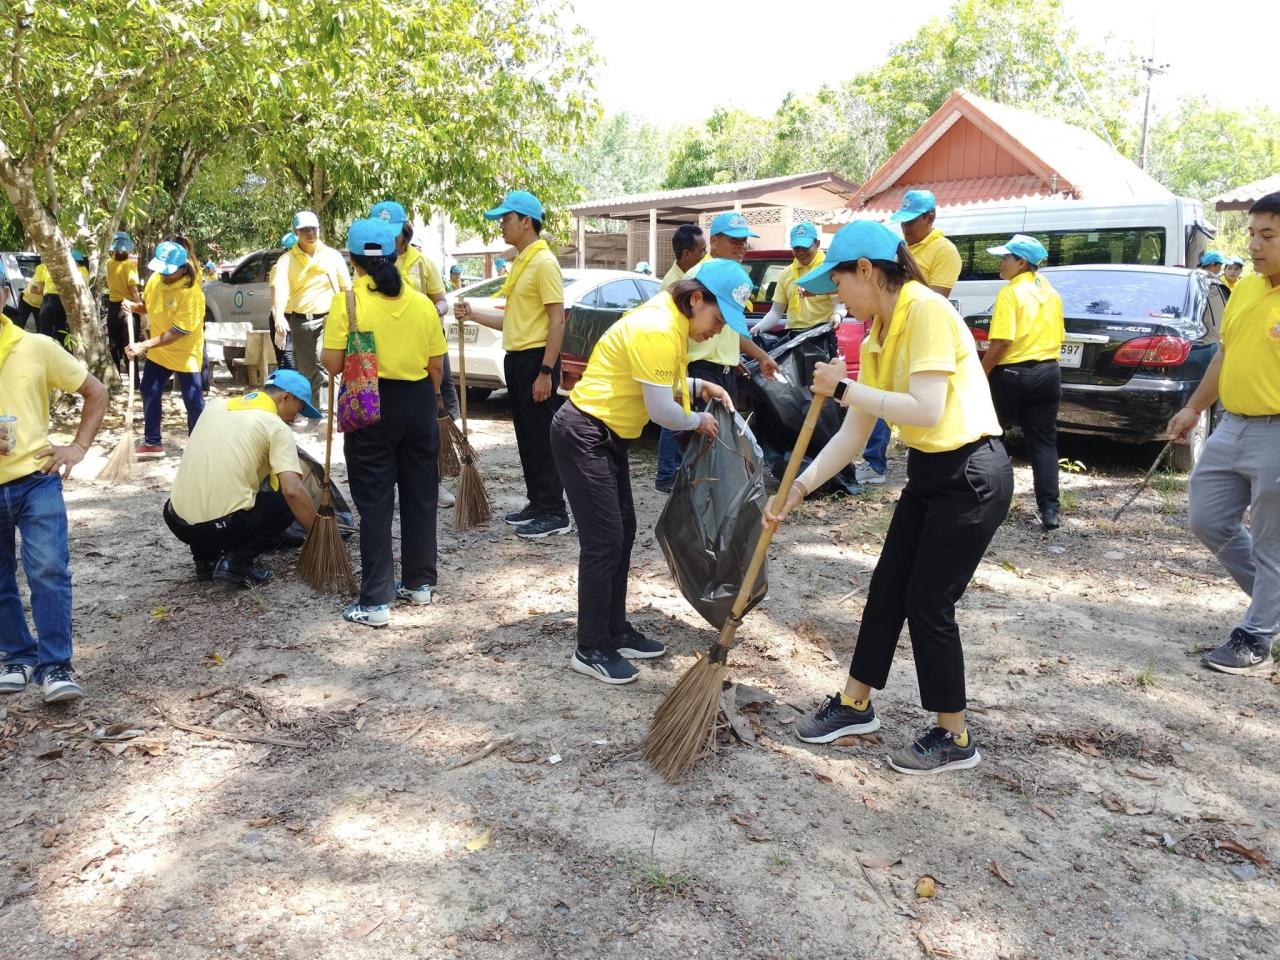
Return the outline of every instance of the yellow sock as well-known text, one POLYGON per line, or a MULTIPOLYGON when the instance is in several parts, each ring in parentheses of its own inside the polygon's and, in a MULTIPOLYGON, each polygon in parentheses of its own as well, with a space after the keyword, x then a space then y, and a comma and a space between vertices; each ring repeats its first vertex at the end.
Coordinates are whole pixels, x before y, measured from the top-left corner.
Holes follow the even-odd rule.
POLYGON ((849 707, 859 711, 865 711, 870 706, 870 698, 859 700, 853 700, 841 691, 840 698, 840 702, 842 706, 849 707))
POLYGON ((967 728, 962 734, 958 735, 953 734, 953 739, 956 745, 963 748, 969 746, 969 734, 967 728))

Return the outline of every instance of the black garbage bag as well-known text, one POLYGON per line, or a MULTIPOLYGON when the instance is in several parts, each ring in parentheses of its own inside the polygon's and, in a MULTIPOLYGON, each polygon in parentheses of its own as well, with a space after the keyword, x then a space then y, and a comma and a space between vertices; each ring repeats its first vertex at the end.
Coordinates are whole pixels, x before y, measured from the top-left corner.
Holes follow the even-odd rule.
MULTIPOLYGON (((718 419, 719 435, 714 441, 695 433, 685 451, 674 485, 656 528, 657 539, 681 592, 699 614, 718 630, 727 621, 762 530, 761 523, 767 503, 760 452, 744 420, 714 401, 708 411, 718 419)), ((762 567, 746 610, 755 607, 767 593, 767 565, 762 567)))
MULTIPOLYGON (((809 389, 816 364, 830 360, 828 345, 833 325, 829 323, 815 327, 792 339, 779 342, 765 349, 779 365, 777 379, 769 380, 760 373, 758 362, 747 363, 749 375, 745 385, 745 393, 751 405, 753 428, 763 450, 765 463, 775 478, 780 482, 813 397, 809 389)), ((827 403, 822 410, 802 464, 802 470, 838 431, 843 423, 844 409, 833 403, 827 403)), ((850 464, 812 495, 824 495, 840 491, 852 494, 861 493, 861 488, 856 479, 854 466, 850 464)))
MULTIPOLYGON (((315 504, 319 506, 323 489, 324 465, 314 459, 299 447, 297 452, 302 470, 303 483, 315 504)), ((353 514, 351 508, 341 493, 336 483, 331 478, 330 485, 331 501, 342 539, 349 539, 354 533, 356 528, 353 514)), ((299 548, 306 540, 306 530, 295 520, 285 533, 277 549, 299 548)), ((269 484, 269 478, 264 484, 269 484)))

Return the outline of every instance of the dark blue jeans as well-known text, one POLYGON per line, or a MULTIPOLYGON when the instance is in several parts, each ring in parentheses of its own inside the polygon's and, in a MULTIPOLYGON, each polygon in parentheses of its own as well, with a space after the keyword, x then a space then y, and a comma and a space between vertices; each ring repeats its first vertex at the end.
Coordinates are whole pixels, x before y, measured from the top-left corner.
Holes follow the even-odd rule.
POLYGON ((656 482, 660 484, 668 484, 673 482, 682 460, 683 452, 676 439, 676 432, 664 427, 660 430, 657 465, 656 482))
POLYGON ((891 436, 891 431, 884 419, 878 419, 868 439, 864 452, 864 461, 881 475, 885 474, 887 467, 886 455, 891 436))
POLYGON ((147 358, 143 367, 140 390, 143 402, 144 422, 144 444, 159 445, 162 441, 161 428, 163 397, 171 378, 176 375, 181 388, 183 401, 187 411, 188 433, 192 431, 204 407, 202 386, 204 377, 198 372, 175 372, 147 358))
POLYGON ((10 663, 33 665, 37 682, 50 666, 70 666, 72 653, 72 590, 68 546, 68 526, 60 476, 38 473, 0 485, 0 658, 10 663), (31 635, 16 578, 15 530, 21 534, 23 566, 30 591, 32 613, 38 640, 31 635))

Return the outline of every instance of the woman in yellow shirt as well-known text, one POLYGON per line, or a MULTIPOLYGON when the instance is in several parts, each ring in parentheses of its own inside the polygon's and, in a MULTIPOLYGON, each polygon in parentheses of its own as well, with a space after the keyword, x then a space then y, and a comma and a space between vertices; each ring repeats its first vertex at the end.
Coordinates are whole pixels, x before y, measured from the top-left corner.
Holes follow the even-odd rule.
POLYGON ((872 688, 884 688, 904 620, 909 627, 923 707, 938 714, 937 725, 910 744, 889 753, 889 764, 902 773, 925 774, 973 767, 981 758, 963 720, 966 703, 963 653, 953 610, 1008 509, 1013 491, 1012 469, 973 339, 948 301, 930 289, 900 238, 882 224, 859 219, 837 232, 823 265, 800 278, 799 285, 815 293, 836 293, 853 316, 875 318, 863 348, 859 382, 846 381, 843 359, 816 366, 813 390, 851 408, 841 430, 796 480, 783 507, 764 521, 776 523, 860 453, 878 417, 898 425, 902 441, 910 448, 906 481, 871 581, 846 685, 796 728, 805 742, 828 743, 845 735, 875 731, 880 725, 870 701, 872 688))
POLYGON ((173 376, 177 376, 187 414, 188 434, 192 431, 204 407, 201 371, 204 348, 203 328, 205 300, 196 265, 191 262, 187 248, 171 239, 158 245, 147 268, 152 272, 144 286, 141 304, 126 300, 122 302, 122 311, 146 314, 149 322, 149 337, 126 347, 126 356, 134 358, 145 356, 140 389, 143 401, 144 439, 137 449, 139 455, 163 455, 161 427, 164 394, 173 376))
POLYGON ((579 531, 577 647, 569 663, 574 671, 612 685, 633 682, 638 672, 627 660, 662 656, 664 645, 641 634, 626 619, 627 584, 636 520, 629 475, 628 448, 650 420, 673 431, 694 430, 715 438, 717 424, 712 414, 691 412, 689 398, 717 399, 733 408, 727 391, 721 385, 687 376, 689 342, 707 342, 727 325, 745 336, 744 308, 751 291, 749 275, 734 261, 714 260, 704 263, 696 279, 683 279, 615 323, 594 347, 582 377, 551 423, 551 451, 579 531))
POLYGON ((381 418, 372 425, 343 434, 349 485, 360 520, 361 586, 359 601, 343 611, 345 621, 383 628, 390 622, 390 605, 394 598, 417 604, 431 604, 437 583, 438 435, 435 400, 441 381, 446 345, 438 312, 426 296, 404 283, 396 264, 396 230, 379 218, 353 221, 346 244, 357 276, 350 294, 334 297, 324 328, 322 361, 332 380, 342 372, 349 327, 349 304, 354 303, 357 330, 374 333, 381 418), (397 487, 401 524, 401 580, 394 579, 392 523, 397 487))

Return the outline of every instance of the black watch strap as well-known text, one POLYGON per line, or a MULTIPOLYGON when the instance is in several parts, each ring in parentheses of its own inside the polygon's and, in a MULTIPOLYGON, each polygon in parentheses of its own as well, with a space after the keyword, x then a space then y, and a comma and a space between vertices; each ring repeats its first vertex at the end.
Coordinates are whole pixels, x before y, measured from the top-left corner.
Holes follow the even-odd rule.
POLYGON ((842 379, 837 385, 833 394, 833 399, 838 403, 843 403, 843 399, 848 389, 848 382, 842 379))
POLYGON ((554 372, 552 367, 545 364, 541 364, 539 368, 540 374, 550 375, 554 372))

